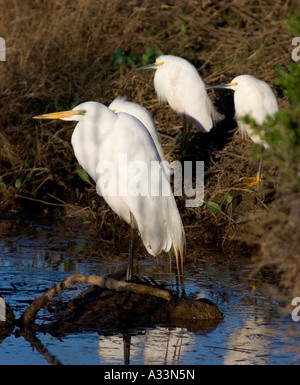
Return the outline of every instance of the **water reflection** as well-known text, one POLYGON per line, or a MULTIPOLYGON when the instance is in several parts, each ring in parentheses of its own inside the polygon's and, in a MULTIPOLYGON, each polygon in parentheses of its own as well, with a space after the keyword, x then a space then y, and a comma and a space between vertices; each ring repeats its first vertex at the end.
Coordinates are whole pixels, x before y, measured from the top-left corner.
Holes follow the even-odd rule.
MULTIPOLYGON (((284 319, 278 310, 276 299, 269 296, 258 282, 253 290, 253 282, 249 281, 246 270, 242 266, 227 263, 225 258, 208 252, 206 257, 186 262, 186 286, 187 294, 196 293, 201 297, 205 297, 216 303, 225 316, 224 322, 201 332, 193 332, 184 328, 173 328, 160 325, 147 329, 129 330, 112 334, 107 331, 71 334, 57 337, 41 333, 23 336, 17 329, 0 342, 0 363, 25 364, 31 363, 68 364, 184 364, 282 364, 299 363, 298 348, 300 344, 299 330, 294 331, 293 337, 289 338, 289 331, 296 325, 289 319, 284 319)), ((107 247, 88 235, 80 222, 52 223, 48 219, 36 220, 22 219, 4 220, 0 218, 0 292, 14 310, 16 317, 20 316, 31 300, 72 273, 105 275, 126 267, 128 256, 109 252, 107 247)), ((170 278, 169 263, 165 258, 155 260, 145 257, 140 262, 141 274, 153 276, 155 280, 168 282, 170 278)), ((74 296, 74 291, 66 295, 74 296)))
POLYGON ((182 359, 191 349, 195 348, 196 337, 192 333, 188 333, 186 329, 180 328, 173 329, 166 327, 157 327, 152 330, 145 330, 139 335, 133 335, 127 334, 123 336, 99 336, 99 348, 98 352, 102 360, 110 364, 113 360, 120 361, 124 360, 124 364, 128 364, 137 361, 143 364, 148 365, 156 364, 161 365, 169 365, 180 364, 182 359))
POLYGON ((270 363, 270 356, 272 340, 274 337, 274 331, 267 325, 262 317, 249 316, 243 327, 238 327, 233 330, 228 343, 227 353, 224 358, 224 364, 233 365, 231 364, 256 365, 265 365, 270 363))

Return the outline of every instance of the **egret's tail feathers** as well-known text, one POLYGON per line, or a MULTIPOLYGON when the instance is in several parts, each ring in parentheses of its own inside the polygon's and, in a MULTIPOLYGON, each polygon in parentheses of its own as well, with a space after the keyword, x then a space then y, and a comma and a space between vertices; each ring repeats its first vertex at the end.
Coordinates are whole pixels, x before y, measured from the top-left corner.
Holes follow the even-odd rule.
POLYGON ((183 290, 184 288, 184 250, 183 246, 180 250, 173 248, 175 256, 177 273, 178 279, 183 290))
POLYGON ((202 125, 203 129, 200 128, 202 127, 197 127, 197 123, 196 125, 197 129, 201 131, 208 132, 212 129, 214 124, 219 122, 223 120, 224 119, 224 115, 223 115, 217 111, 208 95, 207 96, 202 107, 198 112, 197 117, 198 115, 198 119, 197 119, 199 123, 201 122, 200 126, 202 125))
POLYGON ((168 202, 166 216, 166 223, 173 250, 175 256, 178 279, 183 289, 184 271, 184 256, 186 240, 185 239, 185 234, 182 222, 176 203, 175 199, 173 195, 168 198, 168 202))
MULTIPOLYGON (((183 284, 183 263, 185 247, 185 233, 181 219, 174 196, 171 194, 167 196, 148 197, 143 201, 144 205, 137 208, 132 206, 131 211, 134 214, 138 231, 145 247, 150 255, 155 256, 159 255, 162 251, 167 252, 172 250, 175 256, 178 278, 182 286, 183 284), (146 204, 148 209, 150 206, 152 211, 148 215, 144 215, 146 204)), ((129 220, 126 221, 130 224, 129 220)))

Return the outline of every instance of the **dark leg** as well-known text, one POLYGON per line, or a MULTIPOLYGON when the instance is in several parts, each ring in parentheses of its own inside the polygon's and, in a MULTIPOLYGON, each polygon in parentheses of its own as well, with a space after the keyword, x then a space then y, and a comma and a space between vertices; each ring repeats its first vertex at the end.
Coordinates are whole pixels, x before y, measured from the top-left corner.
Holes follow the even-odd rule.
POLYGON ((260 159, 258 171, 258 173, 257 173, 259 177, 259 180, 261 180, 261 175, 262 161, 262 157, 261 155, 260 159))
POLYGON ((124 365, 129 365, 130 363, 130 352, 131 340, 131 336, 127 334, 124 334, 123 337, 123 343, 124 361, 124 365))
POLYGON ((188 124, 187 120, 185 115, 184 114, 183 118, 182 141, 181 156, 183 160, 185 158, 187 154, 187 150, 188 144, 190 140, 191 135, 193 126, 192 124, 188 124))
POLYGON ((136 225, 135 224, 135 220, 133 215, 130 211, 130 221, 131 219, 130 228, 130 241, 129 254, 127 270, 126 277, 126 281, 132 281, 133 277, 133 272, 134 254, 135 234, 136 225))

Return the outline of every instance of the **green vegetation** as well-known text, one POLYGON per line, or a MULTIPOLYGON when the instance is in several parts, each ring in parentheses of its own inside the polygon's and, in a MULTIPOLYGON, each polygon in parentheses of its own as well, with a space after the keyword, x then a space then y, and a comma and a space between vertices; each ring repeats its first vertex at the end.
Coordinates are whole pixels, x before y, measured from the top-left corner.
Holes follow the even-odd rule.
POLYGON ((300 36, 300 8, 299 8, 294 12, 289 14, 289 16, 288 20, 286 24, 286 28, 289 33, 294 36, 300 36))
POLYGON ((163 55, 162 51, 153 47, 154 46, 150 46, 146 48, 145 53, 141 56, 134 53, 130 51, 124 51, 119 48, 115 51, 112 55, 111 67, 115 70, 117 70, 124 66, 128 68, 132 68, 138 65, 146 65, 155 62, 155 59, 161 55, 163 55))

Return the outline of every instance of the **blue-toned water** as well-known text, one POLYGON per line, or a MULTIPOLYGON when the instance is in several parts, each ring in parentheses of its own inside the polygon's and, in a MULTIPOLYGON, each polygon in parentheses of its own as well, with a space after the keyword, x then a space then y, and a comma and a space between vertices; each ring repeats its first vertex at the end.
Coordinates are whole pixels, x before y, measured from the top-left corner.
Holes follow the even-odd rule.
MULTIPOLYGON (((199 244, 199 256, 194 256, 192 261, 188 261, 185 266, 185 282, 187 294, 196 294, 200 297, 205 297, 216 303, 225 316, 224 320, 215 327, 197 332, 193 332, 183 328, 172 328, 159 325, 155 327, 134 329, 125 333, 103 334, 97 332, 75 333, 58 338, 49 334, 37 333, 34 342, 18 334, 16 327, 8 337, 0 340, 0 364, 87 364, 114 365, 126 363, 143 365, 150 364, 200 365, 205 364, 300 364, 300 323, 294 322, 289 315, 283 315, 278 304, 283 305, 267 288, 264 284, 249 278, 247 268, 239 257, 232 261, 216 251, 200 250, 199 244)), ((73 273, 106 275, 126 268, 127 256, 115 249, 111 243, 90 236, 87 229, 80 221, 73 218, 55 222, 49 218, 28 218, 17 217, 0 219, 0 293, 13 309, 17 318, 21 315, 31 300, 73 273)), ((139 260, 139 273, 163 282, 170 282, 169 261, 165 256, 157 259, 146 256, 139 260)), ((76 291, 69 290, 63 296, 76 296, 76 291)))

